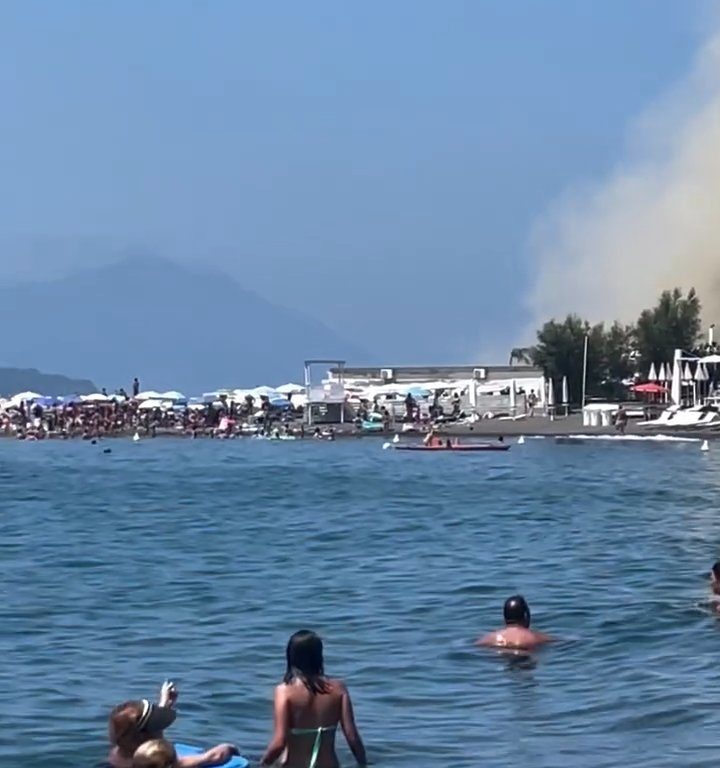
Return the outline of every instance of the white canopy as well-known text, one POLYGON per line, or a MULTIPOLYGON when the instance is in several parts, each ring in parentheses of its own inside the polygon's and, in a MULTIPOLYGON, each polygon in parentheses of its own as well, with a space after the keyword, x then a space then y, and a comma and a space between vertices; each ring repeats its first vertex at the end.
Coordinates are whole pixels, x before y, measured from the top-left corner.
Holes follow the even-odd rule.
POLYGON ((83 402, 109 402, 111 398, 107 395, 100 393, 92 393, 94 394, 84 395, 79 399, 83 402))
POLYGON ((12 404, 21 404, 19 403, 36 399, 42 397, 41 394, 30 391, 26 391, 17 394, 12 397, 9 402, 12 404))
POLYGON ((301 393, 305 391, 305 387, 301 385, 290 382, 277 387, 275 391, 281 394, 285 395, 289 394, 292 395, 301 393))
POLYGON ((145 400, 154 399, 162 399, 163 394, 152 390, 147 390, 149 391, 140 392, 134 399, 141 401, 145 400))
POLYGON ((714 354, 701 358, 701 362, 705 364, 720 364, 720 354, 714 354))
POLYGON ((143 401, 138 407, 139 410, 150 410, 154 409, 159 408, 166 410, 172 407, 173 404, 172 401, 159 399, 149 399, 143 401))
POLYGON ((180 392, 176 391, 169 391, 161 394, 160 399, 164 400, 179 401, 187 401, 186 396, 180 392))

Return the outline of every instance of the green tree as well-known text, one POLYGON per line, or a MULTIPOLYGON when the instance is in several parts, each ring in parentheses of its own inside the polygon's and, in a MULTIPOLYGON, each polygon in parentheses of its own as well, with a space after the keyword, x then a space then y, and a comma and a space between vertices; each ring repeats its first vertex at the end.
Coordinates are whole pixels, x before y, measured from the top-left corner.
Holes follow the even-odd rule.
POLYGON ((676 347, 690 352, 695 346, 699 338, 701 326, 701 303, 693 287, 685 297, 679 287, 671 291, 663 291, 655 308, 644 310, 638 319, 635 332, 635 340, 641 371, 646 372, 652 363, 671 363, 676 347))
POLYGON ((636 335, 635 326, 625 325, 615 322, 606 332, 604 336, 603 365, 603 388, 607 396, 618 397, 622 396, 624 389, 623 381, 629 379, 636 371, 636 351, 635 347, 636 335))
POLYGON ((563 377, 567 376, 571 403, 580 403, 582 396, 584 349, 586 335, 588 339, 587 381, 587 396, 598 395, 606 379, 607 368, 605 363, 606 345, 604 326, 599 324, 593 326, 576 315, 568 315, 563 322, 551 321, 544 324, 537 335, 538 344, 533 348, 532 358, 534 364, 543 369, 545 376, 554 380, 557 386, 563 377))

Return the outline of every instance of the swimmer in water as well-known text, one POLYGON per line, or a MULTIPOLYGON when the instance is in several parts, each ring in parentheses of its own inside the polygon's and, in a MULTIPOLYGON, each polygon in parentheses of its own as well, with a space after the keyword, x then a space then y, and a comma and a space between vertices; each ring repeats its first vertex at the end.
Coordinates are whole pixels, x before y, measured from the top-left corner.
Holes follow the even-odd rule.
MULTIPOLYGON (((162 685, 159 704, 154 704, 145 699, 136 701, 128 701, 115 707, 110 714, 109 723, 109 738, 111 745, 111 750, 104 768, 133 768, 136 751, 145 743, 164 739, 164 731, 176 720, 177 689, 173 683, 167 682, 162 685)), ((229 744, 221 744, 200 754, 180 758, 176 761, 178 768, 204 768, 223 764, 229 760, 231 756, 239 753, 236 746, 229 744)))
POLYGON ((710 583, 711 597, 706 605, 713 612, 720 615, 720 560, 712 566, 710 573, 710 583))
POLYGON ((720 599, 720 561, 715 562, 711 569, 710 576, 710 589, 714 596, 718 596, 720 599))
POLYGON ((522 596, 516 595, 508 599, 504 605, 504 611, 505 628, 488 634, 479 640, 478 645, 486 647, 505 648, 513 650, 531 650, 552 640, 549 635, 530 629, 531 617, 529 606, 522 596))

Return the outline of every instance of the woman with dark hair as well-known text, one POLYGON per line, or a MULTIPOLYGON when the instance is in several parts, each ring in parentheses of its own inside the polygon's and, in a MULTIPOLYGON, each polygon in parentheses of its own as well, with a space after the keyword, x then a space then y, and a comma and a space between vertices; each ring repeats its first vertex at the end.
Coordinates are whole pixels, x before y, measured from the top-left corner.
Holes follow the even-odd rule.
POLYGON ((355 723, 350 695, 343 682, 325 677, 322 641, 318 635, 308 630, 301 630, 290 638, 286 649, 287 667, 283 682, 275 689, 274 708, 274 733, 262 759, 262 765, 272 764, 282 757, 282 764, 287 768, 338 768, 339 764, 335 750, 335 734, 339 723, 353 754, 360 765, 367 765, 364 746, 355 723))

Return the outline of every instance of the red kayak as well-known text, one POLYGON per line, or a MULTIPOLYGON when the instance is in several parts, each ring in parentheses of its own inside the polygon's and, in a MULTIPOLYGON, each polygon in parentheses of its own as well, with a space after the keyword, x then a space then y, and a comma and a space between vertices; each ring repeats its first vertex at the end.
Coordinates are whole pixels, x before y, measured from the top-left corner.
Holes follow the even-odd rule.
POLYGON ((472 444, 430 445, 394 445, 394 450, 413 451, 446 451, 469 452, 492 451, 506 451, 510 449, 510 445, 502 443, 480 443, 472 444))

